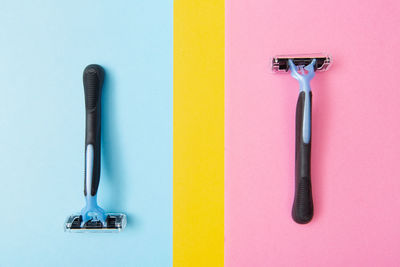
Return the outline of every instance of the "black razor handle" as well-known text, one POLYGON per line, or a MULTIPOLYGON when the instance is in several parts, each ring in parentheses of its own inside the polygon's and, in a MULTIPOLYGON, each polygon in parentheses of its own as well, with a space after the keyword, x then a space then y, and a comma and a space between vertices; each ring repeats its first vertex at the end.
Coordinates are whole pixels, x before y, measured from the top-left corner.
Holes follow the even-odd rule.
MULTIPOLYGON (((85 98, 86 120, 85 150, 85 164, 87 157, 87 150, 89 145, 93 145, 93 167, 92 180, 90 192, 91 196, 96 196, 100 180, 100 172, 101 132, 101 95, 104 78, 104 69, 98 65, 93 64, 86 67, 83 73, 83 81, 85 98)), ((85 179, 84 194, 87 195, 86 182, 86 166, 85 168, 85 179)))
POLYGON ((310 103, 310 138, 308 143, 304 143, 303 132, 303 124, 305 104, 306 94, 305 92, 300 92, 296 108, 296 141, 295 164, 295 193, 292 211, 292 217, 294 221, 300 224, 305 224, 311 221, 314 211, 312 195, 311 176, 311 105, 312 95, 309 91, 310 103))

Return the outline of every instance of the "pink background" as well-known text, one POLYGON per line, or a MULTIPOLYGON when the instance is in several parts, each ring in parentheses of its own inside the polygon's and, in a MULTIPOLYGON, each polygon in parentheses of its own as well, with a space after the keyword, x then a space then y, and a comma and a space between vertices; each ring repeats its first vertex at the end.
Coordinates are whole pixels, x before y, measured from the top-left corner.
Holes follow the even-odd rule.
POLYGON ((225 233, 226 237, 225 260, 227 267, 288 266, 400 266, 400 52, 400 1, 369 1, 227 0, 226 5, 226 212, 225 233), (276 53, 327 52, 333 56, 334 62, 329 72, 317 74, 312 82, 313 94, 313 123, 312 178, 315 208, 314 220, 307 225, 298 225, 292 221, 290 212, 293 198, 294 180, 294 118, 299 84, 289 75, 270 74, 269 59, 276 53))

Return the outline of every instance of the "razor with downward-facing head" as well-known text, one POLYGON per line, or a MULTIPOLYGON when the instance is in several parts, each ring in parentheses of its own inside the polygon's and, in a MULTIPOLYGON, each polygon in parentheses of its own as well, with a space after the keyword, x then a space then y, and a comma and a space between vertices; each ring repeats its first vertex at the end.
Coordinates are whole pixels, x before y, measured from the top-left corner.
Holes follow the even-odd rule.
POLYGON ((65 224, 65 230, 73 232, 103 232, 122 231, 126 224, 126 215, 121 213, 107 213, 97 205, 97 193, 100 180, 101 122, 101 95, 104 78, 104 70, 101 66, 92 64, 86 67, 83 74, 83 80, 85 96, 86 120, 85 155, 85 168, 84 193, 86 201, 86 205, 81 211, 81 213, 69 216, 65 224))
POLYGON ((314 210, 312 195, 311 176, 311 122, 312 94, 310 84, 311 79, 314 77, 316 71, 324 71, 328 69, 331 64, 331 57, 321 54, 312 54, 308 55, 277 56, 272 59, 272 70, 276 72, 282 72, 286 73, 290 70, 292 77, 299 81, 300 90, 296 108, 296 138, 295 161, 295 193, 292 211, 292 217, 297 223, 304 224, 310 222, 313 216, 314 210))

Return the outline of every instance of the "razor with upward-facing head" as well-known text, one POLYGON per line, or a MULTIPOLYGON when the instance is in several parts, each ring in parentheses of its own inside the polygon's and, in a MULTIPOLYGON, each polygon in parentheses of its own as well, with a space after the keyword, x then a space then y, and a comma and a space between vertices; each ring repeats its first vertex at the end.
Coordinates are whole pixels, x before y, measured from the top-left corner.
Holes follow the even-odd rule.
POLYGON ((310 222, 313 216, 314 210, 312 195, 311 176, 311 119, 312 97, 310 82, 317 71, 324 71, 328 69, 331 64, 331 57, 323 54, 312 54, 308 55, 275 56, 272 60, 272 70, 275 72, 281 72, 286 73, 290 70, 292 77, 299 81, 300 90, 296 108, 296 134, 295 169, 295 193, 292 211, 292 217, 297 223, 304 224, 310 222))
POLYGON ((107 213, 97 205, 97 193, 100 180, 100 172, 101 116, 101 95, 104 78, 104 70, 101 66, 92 64, 86 67, 83 74, 83 80, 85 97, 86 119, 85 157, 85 172, 84 193, 86 201, 86 205, 79 214, 75 214, 68 217, 65 223, 65 230, 72 232, 110 232, 123 230, 126 224, 126 215, 121 213, 107 213))

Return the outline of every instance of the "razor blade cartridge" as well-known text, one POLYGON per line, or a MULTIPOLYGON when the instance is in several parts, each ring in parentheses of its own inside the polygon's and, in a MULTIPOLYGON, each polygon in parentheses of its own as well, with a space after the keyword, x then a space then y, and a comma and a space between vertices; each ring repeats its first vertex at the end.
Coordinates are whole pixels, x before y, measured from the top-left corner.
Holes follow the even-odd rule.
POLYGON ((316 59, 316 62, 314 66, 314 71, 327 71, 330 66, 332 62, 332 58, 328 55, 323 54, 319 53, 314 54, 292 55, 279 55, 272 58, 272 72, 286 72, 290 69, 289 62, 290 58, 296 66, 306 66, 311 63, 313 59, 316 59))
POLYGON ((71 215, 65 223, 65 231, 74 232, 118 232, 122 231, 125 227, 127 222, 126 215, 121 213, 108 213, 106 219, 106 223, 104 224, 98 220, 90 220, 82 225, 82 216, 79 214, 71 215))

